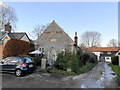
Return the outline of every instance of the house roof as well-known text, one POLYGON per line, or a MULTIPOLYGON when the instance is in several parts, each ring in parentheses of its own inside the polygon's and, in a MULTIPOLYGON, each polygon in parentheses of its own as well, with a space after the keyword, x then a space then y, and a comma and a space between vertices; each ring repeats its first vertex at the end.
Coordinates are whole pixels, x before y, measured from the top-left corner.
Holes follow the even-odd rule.
POLYGON ((110 51, 119 51, 120 49, 120 47, 89 47, 91 48, 87 48, 86 51, 95 52, 110 51))
POLYGON ((1 31, 3 32, 0 32, 0 41, 3 40, 1 39, 9 33, 5 31, 1 31))
POLYGON ((7 34, 11 37, 9 38, 15 38, 20 39, 25 35, 27 34, 25 32, 21 32, 19 33, 11 33, 7 34))
POLYGON ((11 38, 21 39, 25 34, 28 38, 30 42, 31 42, 31 41, 28 36, 25 32, 19 32, 9 33, 5 31, 1 32, 0 33, 0 41, 2 41, 2 37, 3 38, 7 35, 11 38))
POLYGON ((66 46, 67 47, 69 45, 73 45, 74 42, 71 38, 58 24, 53 20, 51 23, 44 31, 37 39, 34 44, 37 46, 37 45, 41 45, 41 47, 44 47, 42 46, 47 47, 48 44, 50 46, 48 47, 54 46, 58 48, 59 47, 60 48, 61 47, 65 47, 66 46))

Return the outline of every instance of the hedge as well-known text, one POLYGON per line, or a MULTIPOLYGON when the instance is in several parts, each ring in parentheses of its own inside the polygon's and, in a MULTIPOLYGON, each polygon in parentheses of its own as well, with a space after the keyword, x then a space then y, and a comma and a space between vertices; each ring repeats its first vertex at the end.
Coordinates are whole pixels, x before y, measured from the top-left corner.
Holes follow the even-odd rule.
POLYGON ((119 63, 118 56, 112 56, 111 59, 113 65, 119 65, 119 63))
POLYGON ((27 54, 29 52, 30 48, 30 43, 22 40, 17 39, 13 38, 15 39, 11 39, 8 41, 7 42, 4 47, 3 53, 3 57, 14 56, 22 55, 23 54, 27 54))
POLYGON ((87 64, 85 63, 96 63, 97 61, 97 57, 94 53, 88 52, 84 52, 83 55, 82 64, 85 65, 87 64))

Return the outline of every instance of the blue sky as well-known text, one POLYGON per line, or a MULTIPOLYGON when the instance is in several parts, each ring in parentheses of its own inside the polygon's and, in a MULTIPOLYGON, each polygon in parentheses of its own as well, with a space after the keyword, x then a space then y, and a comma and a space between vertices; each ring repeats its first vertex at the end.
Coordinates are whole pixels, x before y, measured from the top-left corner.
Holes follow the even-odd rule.
POLYGON ((110 39, 118 39, 118 3, 116 2, 74 2, 76 3, 70 2, 47 2, 9 2, 5 3, 7 4, 14 8, 17 14, 18 20, 17 24, 16 22, 17 28, 17 30, 15 31, 27 32, 30 37, 31 37, 33 29, 34 31, 34 26, 38 24, 44 25, 48 23, 52 22, 52 20, 55 20, 70 36, 72 39, 74 36, 74 32, 78 32, 79 39, 80 39, 82 34, 87 31, 97 31, 101 33, 102 35, 101 43, 103 47, 104 46, 107 44, 110 39))

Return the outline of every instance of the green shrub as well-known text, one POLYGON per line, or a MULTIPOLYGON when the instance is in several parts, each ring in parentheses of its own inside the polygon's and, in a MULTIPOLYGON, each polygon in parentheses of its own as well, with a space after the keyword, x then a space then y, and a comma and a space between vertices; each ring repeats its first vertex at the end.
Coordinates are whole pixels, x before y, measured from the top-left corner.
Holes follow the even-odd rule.
POLYGON ((112 56, 111 59, 113 65, 119 65, 119 63, 118 56, 112 56))
POLYGON ((90 57, 89 53, 84 52, 86 53, 83 54, 82 65, 86 65, 86 64, 88 61, 90 57))
POLYGON ((96 63, 97 61, 97 57, 94 53, 86 52, 83 54, 82 64, 85 65, 87 65, 85 64, 89 62, 90 63, 96 63))
POLYGON ((61 53, 57 55, 57 61, 56 61, 54 66, 58 69, 65 70, 67 69, 67 61, 65 55, 64 57, 62 53, 61 53))
POLYGON ((82 65, 81 66, 80 56, 79 56, 75 54, 71 54, 71 58, 70 56, 71 60, 71 68, 73 72, 79 73, 79 69, 82 65))
POLYGON ((44 73, 49 72, 49 69, 40 69, 39 71, 44 73))
POLYGON ((78 73, 79 71, 80 65, 81 67, 80 62, 80 56, 79 56, 75 54, 68 54, 62 55, 64 54, 58 54, 58 57, 56 62, 55 63, 55 68, 63 70, 67 70, 67 68, 71 68, 72 70, 73 71, 78 73))
POLYGON ((87 63, 87 64, 83 66, 79 69, 80 73, 84 73, 92 69, 92 68, 96 65, 92 63, 87 63))
POLYGON ((22 54, 17 56, 24 57, 30 57, 30 56, 26 54, 22 54))
POLYGON ((74 75, 76 73, 72 72, 68 72, 64 70, 52 69, 48 72, 59 74, 68 75, 74 75))

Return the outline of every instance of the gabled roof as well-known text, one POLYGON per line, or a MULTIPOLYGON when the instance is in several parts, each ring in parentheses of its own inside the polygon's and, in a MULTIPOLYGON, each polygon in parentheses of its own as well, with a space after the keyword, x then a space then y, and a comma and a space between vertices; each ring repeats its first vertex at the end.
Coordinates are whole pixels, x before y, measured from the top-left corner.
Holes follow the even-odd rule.
POLYGON ((58 38, 61 39, 59 38, 63 39, 61 37, 69 39, 72 43, 73 41, 69 35, 55 22, 55 21, 54 19, 51 23, 39 37, 36 41, 41 38, 58 38), (53 34, 52 35, 52 33, 53 33, 53 34))
POLYGON ((0 41, 1 41, 3 37, 4 37, 9 33, 5 31, 1 31, 3 32, 0 32, 0 41))
POLYGON ((96 46, 88 48, 87 47, 86 51, 94 52, 98 52, 109 51, 119 51, 120 49, 120 47, 94 47, 96 46))
POLYGON ((26 35, 30 42, 31 42, 31 41, 28 36, 25 32, 18 32, 10 33, 3 31, 4 32, 0 32, 0 41, 7 35, 11 38, 21 39, 24 35, 26 35))
POLYGON ((11 37, 9 38, 15 38, 20 39, 25 35, 27 34, 25 32, 21 32, 19 33, 11 33, 7 34, 11 37))

